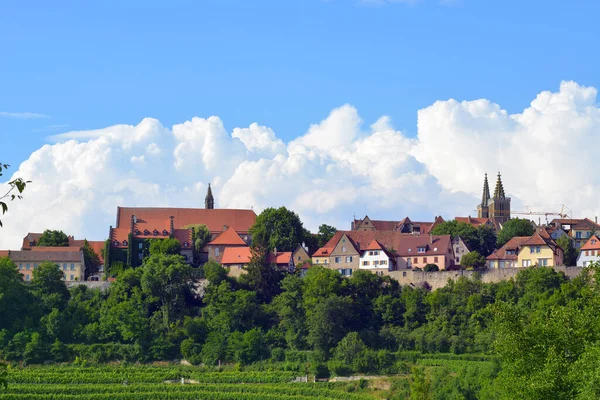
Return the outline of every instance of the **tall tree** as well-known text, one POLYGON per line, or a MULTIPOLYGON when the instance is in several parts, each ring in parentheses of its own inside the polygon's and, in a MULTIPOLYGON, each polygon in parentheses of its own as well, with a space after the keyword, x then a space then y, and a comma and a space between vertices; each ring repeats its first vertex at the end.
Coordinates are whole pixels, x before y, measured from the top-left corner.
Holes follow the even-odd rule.
POLYGON ((464 268, 482 269, 485 267, 485 259, 482 255, 475 251, 472 251, 462 257, 461 262, 461 266, 466 267, 464 268))
POLYGON ((304 239, 304 230, 303 225, 299 217, 295 212, 291 211, 284 207, 277 208, 266 208, 257 218, 255 223, 249 230, 255 242, 257 231, 263 231, 268 238, 267 245, 269 250, 277 249, 279 251, 293 251, 304 239))
POLYGON ((8 257, 0 258, 0 332, 4 329, 13 330, 17 331, 22 328, 23 319, 29 314, 27 310, 29 305, 33 304, 33 300, 15 264, 8 257))
POLYGON ((530 220, 524 219, 514 218, 516 219, 511 219, 505 222, 497 236, 497 248, 501 247, 514 237, 521 236, 531 236, 535 231, 530 220))
POLYGON ((33 292, 40 300, 47 310, 51 310, 56 308, 61 310, 65 308, 69 299, 70 295, 64 281, 64 275, 59 266, 51 262, 43 262, 33 271, 32 288, 33 292))
POLYGON ((191 224, 184 227, 188 229, 192 229, 192 233, 194 249, 196 253, 202 252, 203 248, 210 242, 211 238, 211 234, 209 230, 206 225, 202 224, 191 224))
POLYGON ((326 224, 323 224, 319 226, 318 233, 318 246, 321 247, 325 245, 335 234, 337 232, 337 228, 334 227, 326 224))
MULTIPOLYGON (((25 181, 21 178, 17 178, 8 182, 8 190, 4 193, 0 195, 0 206, 3 216, 8 210, 7 201, 12 201, 16 199, 22 199, 22 194, 26 187, 26 185, 31 181, 25 181)), ((3 174, 3 171, 9 168, 9 165, 0 162, 0 178, 3 174)), ((2 222, 0 219, 0 227, 2 227, 2 222)))
POLYGON ((86 238, 82 249, 84 254, 85 268, 85 279, 94 274, 98 273, 101 265, 100 257, 90 245, 86 238))
POLYGON ((41 236, 38 241, 37 245, 40 246, 63 247, 69 246, 69 239, 67 235, 63 231, 57 230, 45 230, 41 236))
POLYGON ((577 263, 578 252, 574 245, 572 240, 568 235, 564 235, 556 240, 558 245, 563 251, 563 262, 565 266, 575 266, 577 263))
POLYGON ((269 252, 266 246, 265 246, 258 241, 253 243, 250 249, 251 253, 251 257, 246 269, 247 273, 241 276, 239 281, 247 285, 251 289, 256 292, 260 300, 269 304, 273 297, 279 293, 280 289, 280 282, 283 277, 281 272, 275 264, 271 264, 268 259, 269 252))
POLYGON ((493 252, 496 247, 496 243, 497 239, 495 231, 491 227, 484 225, 477 226, 477 234, 478 246, 470 250, 476 251, 484 257, 488 256, 493 252))
POLYGON ((168 255, 176 255, 180 254, 181 250, 181 244, 178 239, 172 238, 168 238, 164 239, 155 239, 151 240, 150 247, 149 251, 151 255, 163 254, 168 255))

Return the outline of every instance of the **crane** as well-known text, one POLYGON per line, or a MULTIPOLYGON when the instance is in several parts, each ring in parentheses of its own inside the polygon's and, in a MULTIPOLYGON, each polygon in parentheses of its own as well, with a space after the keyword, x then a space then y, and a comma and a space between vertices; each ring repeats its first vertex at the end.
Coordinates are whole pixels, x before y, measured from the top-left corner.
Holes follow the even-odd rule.
POLYGON ((563 204, 561 208, 560 212, 545 211, 531 211, 530 207, 526 205, 526 211, 511 211, 511 214, 522 215, 532 215, 543 216, 546 218, 546 222, 548 225, 548 216, 559 216, 562 218, 568 218, 569 216, 565 211, 566 208, 569 212, 570 209, 563 204))

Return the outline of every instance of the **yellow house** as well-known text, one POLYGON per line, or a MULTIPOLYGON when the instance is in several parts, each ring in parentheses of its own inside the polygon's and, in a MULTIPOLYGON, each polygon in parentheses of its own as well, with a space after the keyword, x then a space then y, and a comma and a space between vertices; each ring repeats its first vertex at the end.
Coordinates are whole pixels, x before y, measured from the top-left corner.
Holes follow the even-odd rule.
POLYGON ((558 266, 563 264, 563 251, 544 229, 539 232, 537 232, 526 240, 521 243, 518 253, 518 258, 517 267, 546 266, 558 266))
POLYGON ((9 251, 9 257, 18 267, 25 281, 29 281, 33 279, 33 271, 42 263, 46 261, 51 262, 57 265, 63 274, 63 280, 68 282, 79 281, 83 281, 85 277, 85 265, 83 252, 79 248, 67 247, 55 247, 50 250, 38 251, 25 250, 21 251, 9 251))

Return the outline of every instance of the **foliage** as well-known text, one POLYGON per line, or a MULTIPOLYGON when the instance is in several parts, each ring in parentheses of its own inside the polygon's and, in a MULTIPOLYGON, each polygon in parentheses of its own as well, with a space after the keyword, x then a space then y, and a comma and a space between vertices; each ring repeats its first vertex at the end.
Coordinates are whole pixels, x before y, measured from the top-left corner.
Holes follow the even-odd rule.
POLYGON ((471 251, 465 255, 461 258, 461 266, 465 268, 472 268, 477 270, 485 268, 486 262, 484 256, 475 251, 471 251))
POLYGON ((176 255, 180 254, 181 250, 181 244, 178 239, 172 238, 166 238, 164 239, 153 239, 150 241, 150 245, 149 249, 150 255, 156 255, 160 254, 167 255, 176 255))
POLYGON ((459 222, 455 220, 447 221, 435 226, 431 232, 434 235, 451 235, 453 238, 460 237, 471 251, 476 251, 485 257, 492 253, 496 245, 496 235, 493 229, 485 225, 481 225, 476 228, 469 224, 463 222, 459 222))
POLYGON ((564 235, 559 238, 555 241, 558 245, 563 251, 563 262, 565 266, 575 266, 577 263, 578 254, 578 250, 576 249, 572 240, 568 235, 564 235))
POLYGON ((211 238, 211 234, 209 230, 206 225, 200 224, 193 224, 185 226, 186 229, 192 229, 192 234, 194 249, 194 251, 198 253, 203 251, 204 247, 210 242, 211 238))
MULTIPOLYGON (((31 183, 31 181, 26 181, 21 178, 15 178, 7 183, 9 187, 7 192, 0 194, 0 207, 2 210, 2 216, 8 211, 8 205, 6 201, 13 201, 17 199, 22 199, 22 194, 26 187, 28 183, 31 183)), ((9 164, 0 163, 0 177, 3 175, 4 171, 9 168, 9 164)), ((0 227, 3 227, 2 222, 0 219, 0 227)))
POLYGON ((37 246, 64 247, 69 246, 69 239, 67 235, 63 231, 57 230, 44 230, 43 234, 40 237, 37 243, 37 246))
POLYGON ((244 268, 248 272, 240 277, 240 281, 252 290, 256 292, 260 299, 267 303, 269 303, 273 297, 279 293, 279 283, 283 277, 277 266, 268 262, 268 251, 267 247, 256 241, 250 249, 251 255, 248 265, 244 268))
POLYGON ((429 263, 424 266, 423 271, 428 272, 432 272, 439 271, 439 267, 435 264, 429 263))
POLYGON ((90 276, 98 273, 100 269, 101 263, 99 255, 95 251, 90 245, 88 241, 84 239, 84 245, 82 249, 84 254, 85 268, 85 280, 90 276))
POLYGON ((304 241, 305 230, 299 217, 295 212, 291 211, 284 207, 276 208, 266 208, 256 219, 256 223, 249 229, 253 239, 253 243, 258 244, 261 246, 266 246, 268 250, 289 251, 294 251, 296 246, 304 241), (261 243, 261 238, 265 238, 267 242, 261 243))
POLYGON ((509 220, 504 223, 500 231, 497 236, 497 247, 500 248, 511 239, 518 236, 530 236, 534 234, 534 229, 532 224, 530 220, 524 219, 515 218, 509 220))
POLYGON ((317 235, 318 239, 318 243, 317 244, 319 248, 324 246, 334 235, 337 231, 337 228, 334 227, 326 224, 321 224, 319 227, 317 235))

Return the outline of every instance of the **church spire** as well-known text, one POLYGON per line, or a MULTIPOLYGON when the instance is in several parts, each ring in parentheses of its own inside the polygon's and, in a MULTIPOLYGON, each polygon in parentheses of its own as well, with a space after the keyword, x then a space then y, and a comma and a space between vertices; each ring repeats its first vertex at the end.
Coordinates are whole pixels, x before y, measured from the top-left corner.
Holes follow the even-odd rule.
POLYGON ((205 209, 214 209, 214 199, 211 188, 210 184, 209 182, 208 187, 207 194, 205 198, 205 209))
POLYGON ((495 190, 494 195, 494 199, 505 199, 505 194, 501 178, 501 176, 500 172, 498 172, 495 190))
POLYGON ((483 189, 482 200, 482 204, 481 202, 482 207, 486 207, 487 206, 490 199, 490 194, 487 173, 485 173, 484 184, 483 189))

